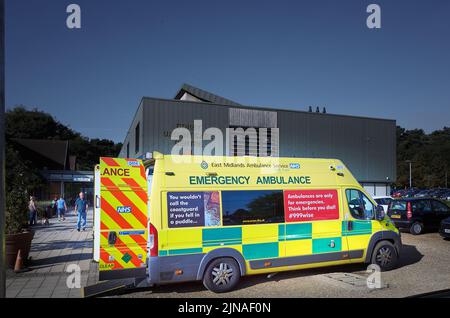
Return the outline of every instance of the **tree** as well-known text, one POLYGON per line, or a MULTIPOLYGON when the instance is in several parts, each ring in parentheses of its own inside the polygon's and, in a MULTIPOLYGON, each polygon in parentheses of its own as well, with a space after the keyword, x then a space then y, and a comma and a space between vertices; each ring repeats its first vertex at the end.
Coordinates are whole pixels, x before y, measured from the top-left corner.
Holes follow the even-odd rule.
POLYGON ((98 162, 100 156, 115 156, 120 152, 121 144, 117 144, 110 140, 100 139, 90 139, 73 130, 56 120, 49 114, 36 109, 28 110, 22 105, 6 112, 5 117, 5 129, 6 149, 5 153, 6 205, 6 229, 9 234, 18 233, 26 225, 28 217, 28 197, 47 184, 32 159, 26 157, 12 140, 13 138, 59 140, 69 140, 69 154, 77 157, 77 169, 91 170, 98 162))
POLYGON ((23 106, 19 106, 11 110, 7 111, 6 116, 5 135, 7 143, 12 138, 38 139, 57 140, 69 140, 69 154, 77 157, 77 170, 92 170, 94 166, 98 163, 98 158, 102 156, 117 156, 122 145, 106 139, 90 139, 73 130, 56 120, 49 114, 36 109, 28 110, 23 106))
POLYGON ((450 127, 445 127, 441 130, 437 130, 427 135, 422 129, 407 130, 397 126, 397 186, 404 187, 409 185, 409 164, 405 161, 412 160, 412 172, 413 186, 418 187, 444 187, 446 184, 446 173, 449 174, 450 164, 450 127))

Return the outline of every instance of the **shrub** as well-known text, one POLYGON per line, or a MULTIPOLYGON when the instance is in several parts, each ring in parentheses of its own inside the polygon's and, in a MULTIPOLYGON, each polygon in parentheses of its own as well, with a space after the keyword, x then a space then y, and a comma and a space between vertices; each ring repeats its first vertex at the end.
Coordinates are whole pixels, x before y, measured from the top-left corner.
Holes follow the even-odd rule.
POLYGON ((27 166, 27 161, 20 157, 19 153, 11 146, 7 144, 5 155, 6 190, 5 197, 5 232, 8 234, 14 234, 19 233, 27 226, 28 214, 29 191, 41 185, 42 179, 31 169, 27 166))

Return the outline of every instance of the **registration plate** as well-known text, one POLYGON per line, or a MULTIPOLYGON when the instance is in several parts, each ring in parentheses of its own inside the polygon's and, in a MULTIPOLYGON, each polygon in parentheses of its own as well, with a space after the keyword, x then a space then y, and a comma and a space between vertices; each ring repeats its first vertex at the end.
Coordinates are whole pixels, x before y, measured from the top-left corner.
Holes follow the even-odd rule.
POLYGON ((400 219, 402 217, 399 215, 391 215, 391 219, 392 218, 400 219))
POLYGON ((450 235, 450 229, 444 229, 445 234, 446 233, 449 233, 450 235))

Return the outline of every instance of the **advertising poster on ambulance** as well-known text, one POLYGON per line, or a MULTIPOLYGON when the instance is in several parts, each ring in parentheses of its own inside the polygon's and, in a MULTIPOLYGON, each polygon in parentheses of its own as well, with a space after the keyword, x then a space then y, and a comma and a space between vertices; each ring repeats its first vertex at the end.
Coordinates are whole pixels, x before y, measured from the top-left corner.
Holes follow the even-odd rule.
POLYGON ((297 222, 323 220, 335 220, 339 218, 339 208, 337 190, 333 189, 321 189, 319 190, 288 190, 284 191, 284 198, 285 220, 287 222, 297 222))

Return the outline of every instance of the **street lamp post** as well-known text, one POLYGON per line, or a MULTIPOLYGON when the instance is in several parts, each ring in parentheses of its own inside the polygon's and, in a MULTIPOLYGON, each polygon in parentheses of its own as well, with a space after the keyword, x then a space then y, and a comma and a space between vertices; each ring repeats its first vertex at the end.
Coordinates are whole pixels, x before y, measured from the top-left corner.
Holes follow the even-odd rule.
POLYGON ((0 298, 6 298, 6 281, 5 258, 5 188, 4 171, 5 167, 4 162, 5 149, 4 130, 4 110, 5 98, 4 73, 5 69, 4 64, 4 30, 5 26, 4 19, 4 0, 0 0, 0 298))
POLYGON ((407 163, 409 163, 409 187, 411 190, 412 186, 412 161, 410 160, 406 160, 407 163))

